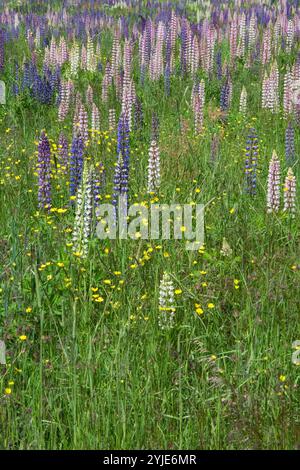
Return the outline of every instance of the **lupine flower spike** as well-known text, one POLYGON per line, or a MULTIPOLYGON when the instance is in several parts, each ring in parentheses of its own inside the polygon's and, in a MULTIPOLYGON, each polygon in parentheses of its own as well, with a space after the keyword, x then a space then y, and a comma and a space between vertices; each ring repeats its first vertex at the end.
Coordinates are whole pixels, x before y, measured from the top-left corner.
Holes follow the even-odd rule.
POLYGON ((158 322, 161 329, 171 329, 174 325, 175 313, 176 309, 175 307, 174 288, 172 280, 168 273, 164 273, 161 282, 160 280, 159 297, 159 315, 158 322))
POLYGON ((284 188, 284 211, 290 213, 293 218, 296 216, 294 214, 295 210, 296 188, 296 177, 295 177, 291 168, 289 168, 288 171, 285 181, 284 188))
POLYGON ((274 149, 272 156, 269 167, 268 181, 267 198, 267 212, 270 213, 279 211, 280 201, 280 162, 278 158, 275 150, 274 149))

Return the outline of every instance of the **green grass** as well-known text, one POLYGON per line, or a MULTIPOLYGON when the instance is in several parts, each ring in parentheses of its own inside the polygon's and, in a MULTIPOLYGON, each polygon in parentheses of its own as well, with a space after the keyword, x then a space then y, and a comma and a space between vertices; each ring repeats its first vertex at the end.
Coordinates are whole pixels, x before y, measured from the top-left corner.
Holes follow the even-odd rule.
MULTIPOLYGON (((75 257, 69 245, 75 212, 69 207, 68 178, 53 166, 53 207, 68 207, 64 214, 37 212, 36 142, 43 127, 55 144, 62 126, 57 122, 57 107, 39 105, 29 97, 15 98, 9 94, 6 106, 0 109, 0 335, 7 345, 7 365, 0 368, 0 448, 8 449, 295 449, 300 443, 299 398, 299 369, 292 362, 292 343, 299 338, 300 281, 299 208, 293 220, 284 214, 270 215, 266 214, 266 178, 273 148, 277 150, 282 166, 282 183, 287 170, 284 158, 284 135, 286 124, 281 112, 273 115, 260 109, 261 77, 239 64, 234 76, 234 96, 227 124, 223 125, 208 113, 209 106, 218 106, 219 84, 206 78, 205 130, 201 136, 193 135, 193 116, 190 108, 191 78, 171 77, 171 97, 164 96, 163 82, 137 84, 137 92, 143 101, 146 125, 140 137, 131 135, 130 193, 132 201, 149 201, 146 191, 146 172, 152 110, 159 113, 162 184, 158 201, 165 203, 187 203, 192 201, 208 204, 205 214, 205 249, 202 253, 186 251, 184 241, 101 241, 94 237, 90 242, 87 260, 75 257), (245 143, 249 126, 256 126, 260 144, 257 196, 253 200, 243 192, 245 143), (165 270, 171 274, 175 288, 183 291, 176 298, 175 328, 163 332, 158 325, 158 305, 159 283, 165 270), (244 83, 249 93, 249 107, 246 119, 238 113, 239 94, 244 83), (215 165, 210 165, 210 142, 214 132, 220 133, 220 153, 215 165), (223 237, 230 244, 232 255, 221 255, 223 237), (91 299, 95 288, 105 301, 99 304, 91 299), (200 304, 204 313, 197 316, 195 304, 200 304)), ((100 143, 90 145, 86 154, 95 162, 103 162, 107 171, 107 195, 111 194, 116 148, 116 135, 108 131, 107 108, 101 105, 100 72, 91 77, 82 71, 75 84, 83 93, 90 82, 102 114, 100 143)), ((12 62, 26 46, 21 37, 5 68, 6 80, 13 73, 12 62)), ((73 115, 68 115, 65 133, 71 139, 73 115)), ((110 95, 110 107, 115 105, 119 114, 120 104, 110 95)), ((300 134, 296 127, 296 147, 298 153, 300 134)), ((299 161, 295 161, 295 175, 299 176, 299 161)))

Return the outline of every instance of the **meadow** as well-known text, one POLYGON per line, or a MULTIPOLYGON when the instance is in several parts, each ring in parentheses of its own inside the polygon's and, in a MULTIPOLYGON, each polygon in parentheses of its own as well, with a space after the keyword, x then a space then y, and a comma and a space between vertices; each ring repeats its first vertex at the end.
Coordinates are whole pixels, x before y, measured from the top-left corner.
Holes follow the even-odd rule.
POLYGON ((299 380, 300 346, 299 316, 300 302, 299 196, 300 114, 300 1, 196 1, 114 0, 16 1, 0 2, 0 153, 0 332, 2 363, 0 367, 0 449, 286 449, 300 448, 299 380), (205 205, 203 244, 195 251, 186 250, 185 225, 181 225, 183 240, 143 239, 138 229, 135 239, 99 239, 95 230, 101 219, 97 211, 103 203, 115 206, 124 194, 129 205, 174 204, 205 205))

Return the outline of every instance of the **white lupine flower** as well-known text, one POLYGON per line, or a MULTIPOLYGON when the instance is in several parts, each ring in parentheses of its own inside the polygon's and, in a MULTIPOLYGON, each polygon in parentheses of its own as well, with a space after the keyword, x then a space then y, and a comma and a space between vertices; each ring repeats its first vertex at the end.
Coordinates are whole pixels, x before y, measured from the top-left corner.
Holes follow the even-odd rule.
POLYGON ((72 49, 71 47, 70 56, 71 76, 76 76, 78 72, 79 66, 80 57, 80 53, 79 46, 77 42, 74 42, 72 49))
POLYGON ((246 115, 247 107, 247 92, 245 87, 243 86, 240 97, 240 101, 239 112, 244 116, 246 115))
POLYGON ((280 162, 278 158, 275 150, 274 149, 272 156, 269 166, 268 180, 267 199, 267 209, 268 213, 275 212, 279 212, 280 200, 280 162))
POLYGON ((83 257, 87 257, 88 251, 88 241, 90 234, 91 228, 92 206, 92 170, 85 164, 83 171, 82 180, 77 193, 77 199, 75 219, 73 233, 73 251, 83 257))
POLYGON ((160 280, 159 297, 159 315, 158 320, 159 326, 163 329, 171 329, 174 325, 174 318, 176 309, 175 307, 174 288, 173 283, 169 274, 165 272, 161 281, 160 280))
POLYGON ((148 170, 148 193, 151 193, 156 192, 160 185, 160 158, 159 149, 156 140, 152 140, 149 151, 148 170))
POLYGON ((116 114, 115 109, 111 108, 113 109, 109 109, 109 129, 114 130, 115 130, 116 126, 116 114))
POLYGON ((95 104, 96 103, 93 103, 92 108, 91 125, 92 131, 99 131, 100 129, 100 117, 99 110, 95 104))
POLYGON ((291 168, 289 168, 288 171, 285 181, 284 188, 284 211, 291 213, 292 217, 294 217, 295 208, 296 188, 296 177, 295 177, 291 168))

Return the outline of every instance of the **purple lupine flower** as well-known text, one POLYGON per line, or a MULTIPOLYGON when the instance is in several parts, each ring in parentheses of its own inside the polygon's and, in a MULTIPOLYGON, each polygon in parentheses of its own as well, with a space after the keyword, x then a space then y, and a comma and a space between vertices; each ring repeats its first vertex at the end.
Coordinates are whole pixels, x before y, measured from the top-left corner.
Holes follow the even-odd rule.
POLYGON ((295 159, 295 133, 294 128, 291 121, 290 121, 286 129, 285 136, 285 153, 287 167, 293 164, 295 159))
POLYGON ((125 165, 129 165, 130 152, 129 133, 129 128, 128 121, 125 115, 121 114, 118 124, 117 143, 117 153, 118 157, 121 153, 122 154, 123 160, 125 165))
POLYGON ((247 140, 246 147, 245 170, 245 188, 246 192, 252 196, 255 196, 256 192, 257 175, 256 174, 257 168, 258 146, 258 140, 256 130, 253 128, 251 128, 247 140))
POLYGON ((50 158, 51 154, 49 141, 44 131, 42 131, 38 147, 38 198, 39 208, 44 209, 50 209, 51 205, 51 163, 50 158))
POLYGON ((227 114, 229 108, 230 100, 230 84, 228 78, 223 85, 221 90, 220 101, 220 105, 221 111, 227 114))
POLYGON ((13 85, 13 95, 15 96, 19 95, 19 67, 17 61, 15 64, 15 79, 13 85))
POLYGON ((75 134, 73 138, 71 149, 70 164, 70 195, 73 196, 75 195, 81 180, 82 175, 83 163, 84 141, 81 134, 75 134))
POLYGON ((128 122, 125 115, 121 114, 118 125, 117 152, 118 156, 118 160, 115 171, 114 180, 114 187, 113 204, 117 206, 120 196, 127 196, 128 192, 129 166, 130 151, 129 134, 129 129, 128 122))
POLYGON ((129 167, 124 161, 122 153, 120 152, 117 164, 115 170, 113 184, 114 182, 114 191, 113 198, 112 202, 115 207, 117 207, 119 200, 120 196, 124 196, 127 198, 128 191, 128 187, 129 167))
POLYGON ((219 50, 216 55, 216 70, 217 78, 220 82, 222 79, 222 54, 221 50, 219 50))
POLYGON ((189 37, 188 22, 185 18, 182 20, 181 31, 181 53, 180 57, 181 63, 181 73, 184 75, 187 71, 187 57, 188 53, 189 37))
POLYGON ((267 213, 275 212, 279 212, 280 200, 280 162, 278 158, 275 150, 274 149, 272 156, 269 167, 268 179, 267 200, 267 213))

